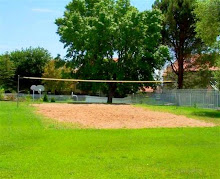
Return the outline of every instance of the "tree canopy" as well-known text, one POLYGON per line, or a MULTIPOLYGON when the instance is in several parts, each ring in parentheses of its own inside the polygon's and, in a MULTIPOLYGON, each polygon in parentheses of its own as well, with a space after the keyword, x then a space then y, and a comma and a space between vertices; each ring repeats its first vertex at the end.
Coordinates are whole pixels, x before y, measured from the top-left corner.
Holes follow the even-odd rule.
MULTIPOLYGON (((60 36, 61 41, 67 49, 67 57, 71 59, 71 65, 76 70, 75 77, 84 79, 133 80, 152 80, 153 76, 154 70, 162 67, 168 55, 168 49, 164 46, 161 45, 161 33, 162 16, 160 11, 155 9, 150 11, 139 12, 136 8, 131 5, 129 0, 72 0, 66 7, 63 17, 56 20, 58 28, 57 32, 60 36)), ((88 87, 94 91, 100 90, 108 95, 108 102, 112 103, 112 97, 117 94, 123 95, 127 93, 135 92, 139 86, 132 84, 121 84, 111 83, 109 84, 85 84, 81 86, 88 87)))
MULTIPOLYGON (((45 65, 43 76, 41 77, 46 78, 55 78, 59 79, 66 78, 70 75, 65 75, 70 73, 70 71, 66 66, 65 64, 62 64, 62 66, 58 66, 60 65, 60 61, 56 60, 50 60, 46 66, 45 65)), ((73 83, 60 81, 43 81, 44 86, 45 84, 46 91, 51 91, 54 95, 57 91, 59 93, 67 91, 70 91, 75 89, 75 85, 73 83)))
MULTIPOLYGON (((197 23, 196 24, 196 31, 198 36, 202 38, 202 39, 206 44, 210 46, 211 50, 210 51, 215 58, 216 64, 219 68, 220 69, 220 0, 200 0, 197 2, 197 6, 195 10, 196 11, 194 11, 198 19, 197 23)), ((220 90, 220 70, 218 71, 214 72, 215 77, 218 82, 218 87, 220 90)))
POLYGON ((197 23, 196 24, 196 31, 199 37, 201 37, 204 42, 210 46, 217 41, 217 38, 220 34, 220 0, 199 0, 197 4, 197 6, 194 11, 198 19, 197 23))
POLYGON ((6 55, 1 55, 0 58, 0 87, 4 88, 5 90, 9 90, 13 89, 13 78, 15 74, 15 69, 14 64, 10 59, 9 54, 4 54, 6 55))
MULTIPOLYGON (((51 57, 48 51, 42 48, 31 48, 30 46, 30 48, 19 50, 14 51, 9 54, 9 56, 10 60, 14 63, 15 67, 15 73, 14 82, 14 86, 16 86, 17 82, 17 75, 23 76, 38 77, 42 77, 43 71, 44 73, 44 68, 45 66, 51 58, 51 57)), ((40 83, 40 81, 25 80, 25 82, 21 83, 21 86, 22 90, 29 90, 31 85, 38 83, 40 83)))

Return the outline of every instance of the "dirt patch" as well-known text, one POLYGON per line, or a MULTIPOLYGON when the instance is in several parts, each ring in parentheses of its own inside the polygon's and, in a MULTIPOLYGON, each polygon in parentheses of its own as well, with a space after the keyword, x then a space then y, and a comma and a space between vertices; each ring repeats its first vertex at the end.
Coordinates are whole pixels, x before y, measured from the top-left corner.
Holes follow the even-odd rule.
POLYGON ((184 116, 178 116, 170 113, 150 111, 150 110, 132 106, 133 105, 115 105, 93 104, 37 104, 33 106, 37 107, 39 113, 45 116, 59 121, 75 123, 79 124, 85 128, 108 129, 130 128, 134 129, 141 128, 157 128, 161 127, 164 128, 187 127, 211 127, 215 126, 214 124, 188 118, 184 116))

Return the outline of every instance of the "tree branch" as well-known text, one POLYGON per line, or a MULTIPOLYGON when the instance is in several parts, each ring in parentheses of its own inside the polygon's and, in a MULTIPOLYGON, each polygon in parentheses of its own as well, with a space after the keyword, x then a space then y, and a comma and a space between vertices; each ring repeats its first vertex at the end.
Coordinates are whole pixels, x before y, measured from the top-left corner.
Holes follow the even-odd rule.
POLYGON ((173 72, 177 75, 178 75, 178 71, 179 70, 175 69, 173 62, 170 60, 171 65, 173 72))

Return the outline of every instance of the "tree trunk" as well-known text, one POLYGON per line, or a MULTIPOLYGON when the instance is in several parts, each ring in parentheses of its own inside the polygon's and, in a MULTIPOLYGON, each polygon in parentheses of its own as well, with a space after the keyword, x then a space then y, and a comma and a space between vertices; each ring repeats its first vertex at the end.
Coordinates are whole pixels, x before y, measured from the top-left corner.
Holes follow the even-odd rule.
POLYGON ((108 99, 107 103, 110 104, 112 104, 114 95, 115 95, 116 87, 117 89, 117 84, 115 83, 109 83, 109 90, 108 95, 108 99))
POLYGON ((178 89, 182 89, 183 87, 183 77, 184 71, 183 64, 184 60, 183 57, 180 57, 178 60, 178 89))

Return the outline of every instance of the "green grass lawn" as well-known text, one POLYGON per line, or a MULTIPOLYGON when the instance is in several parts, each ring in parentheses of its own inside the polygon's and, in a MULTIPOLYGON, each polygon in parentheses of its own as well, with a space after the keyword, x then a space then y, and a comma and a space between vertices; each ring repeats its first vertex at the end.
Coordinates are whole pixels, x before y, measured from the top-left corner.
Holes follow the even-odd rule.
POLYGON ((190 118, 202 120, 209 122, 216 123, 214 124, 220 125, 220 111, 209 109, 203 109, 191 107, 187 107, 171 106, 154 106, 143 104, 139 104, 134 106, 146 108, 155 111, 167 112, 172 113, 178 115, 182 115, 186 116, 190 118))
MULTIPOLYGON (((0 102, 0 178, 78 178, 143 178, 219 178, 220 168, 220 127, 208 128, 187 128, 163 129, 120 130, 92 130, 68 128, 59 124, 45 122, 43 118, 34 114, 34 109, 24 104, 17 110, 15 103, 7 102, 0 102)), ((217 121, 219 117, 214 117, 217 121)))

